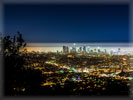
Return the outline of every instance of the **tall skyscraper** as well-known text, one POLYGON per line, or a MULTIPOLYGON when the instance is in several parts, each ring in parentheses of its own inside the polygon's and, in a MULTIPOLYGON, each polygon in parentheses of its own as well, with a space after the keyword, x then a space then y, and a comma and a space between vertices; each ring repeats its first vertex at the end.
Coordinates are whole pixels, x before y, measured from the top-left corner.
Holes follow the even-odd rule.
POLYGON ((97 49, 98 49, 98 53, 102 52, 101 51, 99 46, 97 49))
POLYGON ((90 53, 93 53, 93 50, 90 50, 90 53))
POLYGON ((96 52, 96 48, 95 47, 94 52, 96 52))
POLYGON ((101 52, 99 48, 98 51, 99 54, 101 52))
POLYGON ((87 48, 87 52, 90 53, 90 48, 87 48))
POLYGON ((118 48, 118 52, 120 52, 120 48, 118 48))
POLYGON ((80 47, 79 50, 80 53, 82 53, 82 47, 80 47))
POLYGON ((113 55, 113 50, 112 51, 111 49, 110 54, 113 55))
POLYGON ((69 53, 69 47, 67 46, 63 46, 63 53, 69 53))
POLYGON ((65 53, 65 48, 67 47, 63 46, 63 53, 65 53))
POLYGON ((107 54, 107 50, 105 49, 104 48, 104 53, 107 54))
POLYGON ((86 46, 83 46, 83 53, 86 53, 86 46))
POLYGON ((76 53, 76 47, 72 47, 71 51, 72 53, 76 53))

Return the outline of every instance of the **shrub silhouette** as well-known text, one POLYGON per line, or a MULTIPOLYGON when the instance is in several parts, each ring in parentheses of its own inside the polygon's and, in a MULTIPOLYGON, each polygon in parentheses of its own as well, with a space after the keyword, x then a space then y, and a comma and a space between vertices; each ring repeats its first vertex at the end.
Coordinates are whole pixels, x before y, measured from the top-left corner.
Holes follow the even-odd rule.
POLYGON ((3 46, 4 60, 4 67, 5 71, 4 69, 5 78, 4 76, 5 82, 4 86, 5 88, 4 95, 8 96, 13 95, 17 95, 14 91, 13 89, 18 87, 21 88, 23 87, 26 88, 29 86, 33 88, 35 86, 39 86, 42 79, 41 78, 41 72, 39 71, 34 70, 30 69, 26 70, 24 67, 24 65, 26 62, 24 58, 25 58, 25 55, 21 55, 20 49, 25 47, 26 45, 26 44, 23 38, 21 33, 19 31, 18 34, 13 37, 13 38, 9 36, 5 36, 3 39, 3 44, 4 48, 3 46))

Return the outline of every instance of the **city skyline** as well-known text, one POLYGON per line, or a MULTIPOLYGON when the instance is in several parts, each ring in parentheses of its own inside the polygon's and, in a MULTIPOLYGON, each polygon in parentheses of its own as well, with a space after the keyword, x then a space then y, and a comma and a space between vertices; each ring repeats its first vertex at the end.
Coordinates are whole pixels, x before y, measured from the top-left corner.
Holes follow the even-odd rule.
POLYGON ((129 9, 130 5, 126 3, 113 3, 107 4, 103 3, 89 4, 85 3, 69 4, 56 3, 58 4, 51 3, 45 4, 41 3, 25 4, 12 4, 8 3, 4 5, 4 33, 0 34, 2 42, 1 41, 2 46, 1 51, 3 59, 4 71, 4 96, 72 96, 129 96, 133 94, 133 89, 131 81, 133 80, 132 71, 133 73, 133 44, 130 40, 130 30, 129 23, 130 16, 129 9))
POLYGON ((104 51, 106 49, 108 53, 112 52, 110 51, 117 52, 119 47, 121 50, 121 54, 129 54, 127 53, 133 54, 133 47, 130 46, 132 45, 126 44, 110 44, 106 43, 100 44, 92 44, 94 43, 90 44, 90 43, 82 45, 84 44, 82 43, 41 43, 43 44, 37 43, 31 43, 26 46, 27 51, 32 52, 30 51, 43 52, 58 52, 56 51, 61 52, 63 52, 63 47, 66 48, 64 47, 69 47, 66 49, 70 49, 67 51, 71 52, 69 51, 73 49, 73 47, 74 47, 77 53, 78 52, 79 52, 80 47, 82 47, 82 51, 84 47, 86 48, 86 52, 88 52, 88 47, 89 49, 90 50, 94 50, 95 48, 98 52, 98 49, 100 49, 100 51, 104 51))

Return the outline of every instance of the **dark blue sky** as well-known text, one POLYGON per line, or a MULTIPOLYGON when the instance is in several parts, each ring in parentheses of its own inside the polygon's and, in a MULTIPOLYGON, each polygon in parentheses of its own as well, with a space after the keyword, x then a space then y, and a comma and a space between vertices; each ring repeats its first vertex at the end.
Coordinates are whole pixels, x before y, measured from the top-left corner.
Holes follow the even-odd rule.
POLYGON ((16 34, 17 30, 23 33, 24 39, 28 42, 129 42, 129 12, 128 5, 121 5, 123 4, 117 5, 90 5, 86 4, 82 5, 62 5, 49 4, 37 5, 20 5, 6 4, 5 7, 5 34, 8 35, 12 35, 16 34))

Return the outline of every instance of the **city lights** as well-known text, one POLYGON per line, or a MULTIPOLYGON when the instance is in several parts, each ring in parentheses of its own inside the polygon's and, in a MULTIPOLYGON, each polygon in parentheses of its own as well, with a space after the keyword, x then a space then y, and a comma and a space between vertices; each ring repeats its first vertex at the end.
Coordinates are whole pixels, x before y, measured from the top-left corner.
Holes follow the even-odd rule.
POLYGON ((51 49, 51 52, 43 52, 33 51, 27 52, 27 56, 25 56, 25 60, 26 60, 28 65, 24 65, 27 66, 27 70, 30 68, 41 71, 42 75, 43 78, 44 76, 44 81, 41 82, 40 85, 44 90, 48 88, 49 92, 52 91, 52 93, 56 92, 58 91, 60 94, 62 92, 57 89, 63 89, 62 91, 68 91, 70 92, 63 92, 62 93, 66 94, 69 93, 75 95, 81 95, 83 91, 87 95, 102 95, 104 94, 109 95, 109 93, 113 93, 118 90, 121 91, 116 94, 120 94, 124 93, 123 95, 128 93, 130 86, 130 82, 133 78, 131 75, 133 69, 130 64, 131 64, 130 60, 132 60, 132 54, 129 54, 128 48, 123 54, 123 47, 119 48, 120 47, 112 47, 112 49, 109 49, 105 47, 100 47, 98 46, 92 47, 88 45, 84 46, 80 45, 77 46, 74 42, 71 46, 69 45, 62 45, 62 47, 59 47, 55 49, 58 51, 52 50, 56 48, 55 47, 50 47, 51 49), (43 59, 46 58, 48 59, 43 59), (73 87, 70 86, 72 85, 73 87))

